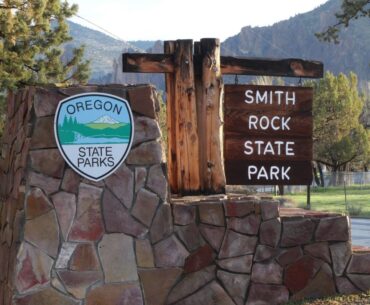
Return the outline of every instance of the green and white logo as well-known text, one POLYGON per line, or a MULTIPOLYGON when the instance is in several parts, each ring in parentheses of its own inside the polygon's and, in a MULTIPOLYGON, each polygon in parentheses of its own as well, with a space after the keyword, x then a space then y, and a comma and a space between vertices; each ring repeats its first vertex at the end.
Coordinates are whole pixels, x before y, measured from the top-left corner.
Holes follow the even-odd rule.
POLYGON ((59 149, 67 163, 77 172, 84 177, 94 181, 102 180, 111 174, 120 166, 127 156, 133 140, 134 128, 133 118, 131 110, 127 101, 119 97, 103 93, 88 93, 73 96, 63 100, 59 103, 55 117, 54 126, 54 130, 56 139, 59 149))

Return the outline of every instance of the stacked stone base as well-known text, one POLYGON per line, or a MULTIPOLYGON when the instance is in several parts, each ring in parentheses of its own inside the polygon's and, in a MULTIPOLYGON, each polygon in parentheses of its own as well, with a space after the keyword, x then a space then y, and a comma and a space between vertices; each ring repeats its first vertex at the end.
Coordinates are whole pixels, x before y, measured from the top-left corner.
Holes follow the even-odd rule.
POLYGON ((201 304, 208 305, 281 304, 288 300, 364 291, 370 288, 370 253, 352 253, 348 218, 340 215, 309 215, 295 216, 279 210, 277 202, 267 198, 231 196, 192 197, 169 200, 164 158, 157 118, 158 105, 155 91, 149 86, 89 86, 60 89, 29 88, 9 97, 8 120, 0 162, 1 191, 0 254, 0 305, 128 305, 201 304), (71 94, 98 91, 118 95, 128 100, 134 113, 135 127, 134 145, 126 161, 113 175, 97 184, 79 176, 69 168, 59 153, 53 135, 53 118, 58 101, 71 94))

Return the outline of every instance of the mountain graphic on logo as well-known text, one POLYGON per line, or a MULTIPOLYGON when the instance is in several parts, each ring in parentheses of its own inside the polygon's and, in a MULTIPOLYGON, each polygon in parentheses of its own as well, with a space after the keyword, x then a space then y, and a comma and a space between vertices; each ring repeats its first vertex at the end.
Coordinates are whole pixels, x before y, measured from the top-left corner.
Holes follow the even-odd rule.
POLYGON ((120 124, 120 122, 114 119, 107 115, 106 115, 99 117, 99 118, 89 124, 120 124))

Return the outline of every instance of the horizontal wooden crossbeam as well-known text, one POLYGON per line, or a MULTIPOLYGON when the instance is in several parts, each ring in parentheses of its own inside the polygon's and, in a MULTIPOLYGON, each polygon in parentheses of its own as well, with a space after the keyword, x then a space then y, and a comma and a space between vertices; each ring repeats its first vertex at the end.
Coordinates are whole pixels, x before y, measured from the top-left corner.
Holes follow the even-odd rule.
MULTIPOLYGON (((222 74, 255 75, 277 76, 288 77, 317 78, 323 77, 323 63, 316 61, 311 61, 299 59, 280 59, 232 57, 228 56, 221 56, 221 70, 222 74)), ((123 72, 152 73, 173 73, 175 70, 175 66, 173 58, 173 54, 158 54, 136 53, 123 53, 123 72)), ((194 61, 197 62, 196 57, 198 56, 194 54, 194 61)))

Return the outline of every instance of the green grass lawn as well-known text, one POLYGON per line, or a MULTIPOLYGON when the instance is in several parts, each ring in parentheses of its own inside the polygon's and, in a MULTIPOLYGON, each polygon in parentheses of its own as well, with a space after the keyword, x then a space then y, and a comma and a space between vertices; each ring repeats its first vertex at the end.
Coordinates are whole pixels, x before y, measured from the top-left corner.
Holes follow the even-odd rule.
POLYGON ((366 305, 370 304, 370 292, 366 293, 358 294, 356 294, 345 296, 339 296, 326 298, 322 299, 312 300, 308 300, 296 302, 289 302, 285 304, 288 305, 356 305, 366 305))
MULTIPOLYGON (((349 214, 352 216, 357 216, 370 217, 370 185, 364 185, 362 186, 351 186, 347 187, 347 197, 348 213, 346 208, 344 191, 343 187, 337 187, 315 188, 311 189, 311 209, 313 210, 335 212, 349 214)), ((294 202, 295 206, 297 207, 306 208, 306 200, 307 196, 305 191, 304 193, 288 194, 283 197, 294 202)))

